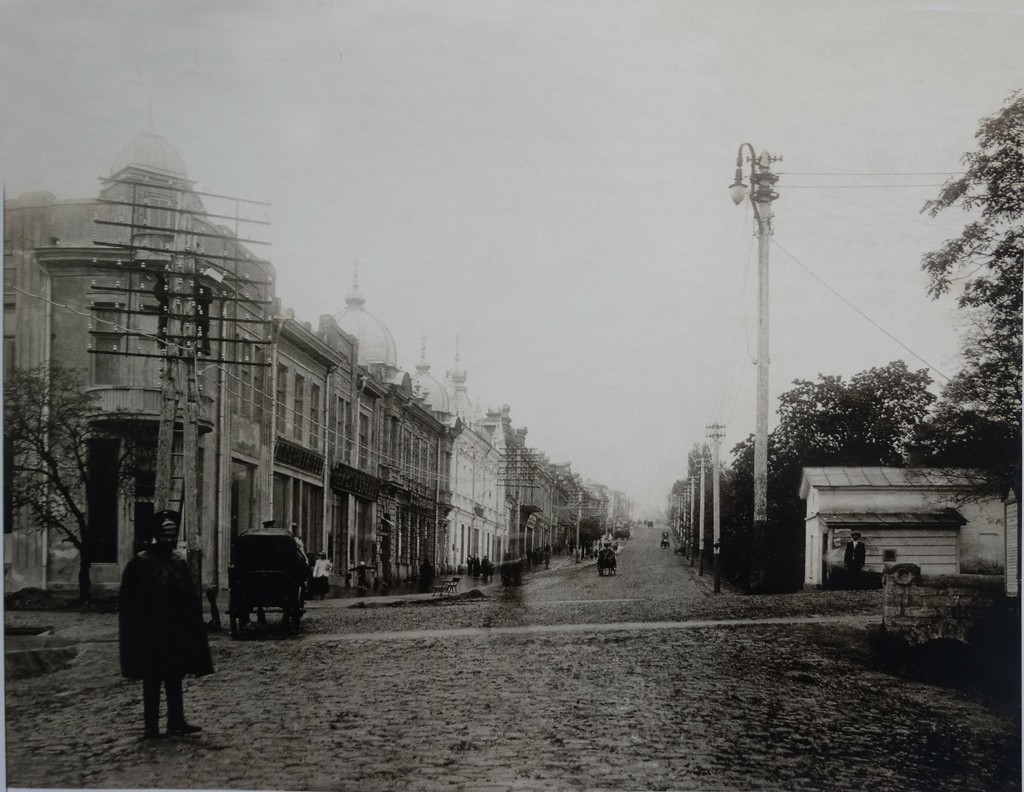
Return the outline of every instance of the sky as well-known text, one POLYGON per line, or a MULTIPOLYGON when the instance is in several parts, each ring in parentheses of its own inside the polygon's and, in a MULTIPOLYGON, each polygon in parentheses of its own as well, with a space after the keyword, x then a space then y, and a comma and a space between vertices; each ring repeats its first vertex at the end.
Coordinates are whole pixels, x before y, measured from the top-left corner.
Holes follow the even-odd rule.
POLYGON ((757 240, 750 202, 735 206, 728 193, 741 143, 781 157, 769 258, 770 408, 794 380, 855 373, 899 359, 930 371, 937 387, 958 369, 962 325, 952 297, 930 300, 920 257, 959 233, 968 217, 953 209, 933 218, 920 210, 974 148, 978 124, 1024 84, 1024 9, 1018 1, 924 2, 859 0, 493 1, 195 0, 1 0, 0 5, 0 172, 6 197, 47 189, 60 198, 94 197, 121 148, 145 129, 162 135, 178 150, 199 190, 271 203, 250 215, 272 224, 253 232, 272 244, 257 249, 276 265, 281 302, 305 322, 344 310, 356 262, 366 309, 392 330, 400 367, 413 373, 422 353, 438 378, 455 365, 456 341, 470 396, 485 409, 507 405, 530 446, 588 478, 623 491, 645 512, 664 509, 672 482, 684 476, 687 453, 713 423, 724 424, 723 455, 755 429, 757 240))

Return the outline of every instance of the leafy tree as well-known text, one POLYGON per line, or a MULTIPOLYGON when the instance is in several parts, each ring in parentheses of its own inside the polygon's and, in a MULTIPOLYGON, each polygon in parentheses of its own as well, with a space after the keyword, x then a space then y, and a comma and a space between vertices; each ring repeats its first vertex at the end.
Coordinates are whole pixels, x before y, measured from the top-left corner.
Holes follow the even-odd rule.
POLYGON ((594 516, 584 517, 580 522, 579 531, 581 546, 586 546, 600 539, 604 534, 604 527, 601 518, 594 516))
MULTIPOLYGON (((901 466, 935 397, 927 390, 931 380, 926 370, 911 371, 903 361, 896 361, 858 373, 847 382, 840 376, 819 376, 817 381, 795 380, 793 388, 780 396, 779 423, 769 436, 767 505, 770 541, 766 565, 770 578, 766 588, 784 590, 797 588, 802 584, 804 507, 798 492, 802 468, 812 466, 901 466)), ((741 585, 745 583, 753 521, 753 439, 752 435, 733 448, 734 459, 723 485, 722 570, 741 585)))
MULTIPOLYGON (((102 436, 91 419, 98 413, 95 395, 83 391, 81 373, 75 369, 54 364, 33 369, 16 368, 4 378, 4 421, 6 508, 9 518, 24 517, 34 527, 53 531, 75 547, 79 555, 79 598, 87 602, 91 596, 90 570, 96 540, 85 500, 95 473, 89 465, 90 445, 102 436)), ((118 463, 119 475, 131 470, 123 456, 118 463)), ((126 443, 121 445, 127 454, 131 446, 126 443)))
POLYGON ((964 155, 965 173, 946 182, 936 199, 927 203, 923 210, 934 216, 955 206, 973 215, 959 236, 923 257, 922 268, 930 277, 929 294, 936 299, 952 291, 956 282, 963 287, 956 301, 973 325, 963 342, 963 368, 944 389, 934 417, 921 437, 933 452, 933 463, 978 467, 988 472, 991 481, 1013 490, 1019 501, 1021 484, 1021 374, 1022 280, 1024 273, 1024 97, 1019 91, 1009 97, 1001 111, 981 121, 976 137, 980 149, 964 155))

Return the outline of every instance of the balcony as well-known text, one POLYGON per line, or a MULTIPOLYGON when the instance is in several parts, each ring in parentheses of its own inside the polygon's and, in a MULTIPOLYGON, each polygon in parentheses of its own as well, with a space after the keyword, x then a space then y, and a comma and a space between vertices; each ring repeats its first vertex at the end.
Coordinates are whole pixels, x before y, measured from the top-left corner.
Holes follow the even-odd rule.
MULTIPOLYGON (((101 424, 109 424, 159 421, 162 401, 162 393, 160 388, 113 385, 109 386, 94 386, 88 390, 97 397, 98 414, 94 420, 101 424)), ((200 393, 200 405, 198 426, 201 434, 213 431, 214 423, 212 416, 214 399, 200 393)), ((179 402, 177 423, 181 424, 183 402, 179 402)))

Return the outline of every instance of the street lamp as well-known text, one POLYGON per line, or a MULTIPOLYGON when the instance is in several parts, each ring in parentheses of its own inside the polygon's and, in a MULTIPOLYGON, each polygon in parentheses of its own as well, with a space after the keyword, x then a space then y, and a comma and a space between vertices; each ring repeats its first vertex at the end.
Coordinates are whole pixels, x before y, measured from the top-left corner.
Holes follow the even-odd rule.
POLYGON ((758 312, 757 401, 754 452, 754 514, 753 553, 750 577, 750 590, 755 591, 763 590, 765 579, 765 537, 767 525, 767 449, 769 392, 768 381, 769 352, 768 331, 768 306, 769 238, 772 233, 771 203, 779 196, 772 188, 779 177, 770 171, 771 162, 781 161, 782 157, 773 156, 764 150, 758 157, 749 143, 742 143, 738 149, 734 182, 730 187, 733 202, 739 206, 748 194, 752 205, 757 226, 758 246, 758 312), (750 189, 743 181, 743 149, 749 150, 750 174, 750 189))

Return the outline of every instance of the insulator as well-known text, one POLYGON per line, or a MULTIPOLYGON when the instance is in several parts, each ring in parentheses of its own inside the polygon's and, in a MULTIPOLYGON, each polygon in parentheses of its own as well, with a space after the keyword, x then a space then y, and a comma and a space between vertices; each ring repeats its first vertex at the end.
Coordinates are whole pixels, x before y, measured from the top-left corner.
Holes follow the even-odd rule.
POLYGON ((93 347, 93 345, 90 341, 87 345, 87 350, 92 351, 93 347))
POLYGON ((111 346, 112 351, 117 352, 118 350, 118 346, 116 343, 111 346))
POLYGON ((121 287, 121 283, 120 280, 116 280, 115 283, 115 287, 119 288, 121 287))
POLYGON ((92 279, 91 282, 91 287, 95 288, 97 285, 97 283, 95 279, 92 279))

